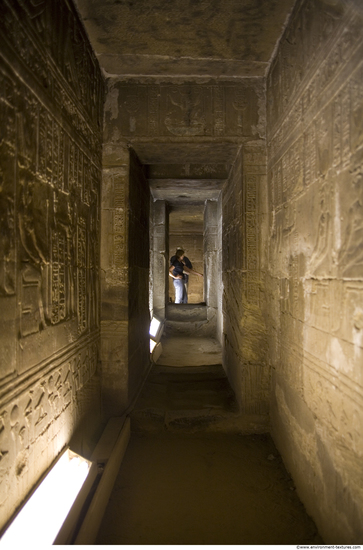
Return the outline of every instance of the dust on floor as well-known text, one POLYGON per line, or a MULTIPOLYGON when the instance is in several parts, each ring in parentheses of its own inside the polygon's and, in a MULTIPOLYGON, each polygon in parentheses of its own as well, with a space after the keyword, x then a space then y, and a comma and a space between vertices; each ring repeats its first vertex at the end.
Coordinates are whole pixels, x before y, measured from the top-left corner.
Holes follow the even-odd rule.
POLYGON ((248 544, 313 544, 322 543, 314 523, 308 515, 299 499, 294 486, 269 435, 182 435, 165 433, 154 435, 132 435, 131 439, 105 513, 96 544, 115 545, 133 544, 142 545, 167 544, 171 545, 210 544, 216 545, 229 544, 243 545, 248 544))

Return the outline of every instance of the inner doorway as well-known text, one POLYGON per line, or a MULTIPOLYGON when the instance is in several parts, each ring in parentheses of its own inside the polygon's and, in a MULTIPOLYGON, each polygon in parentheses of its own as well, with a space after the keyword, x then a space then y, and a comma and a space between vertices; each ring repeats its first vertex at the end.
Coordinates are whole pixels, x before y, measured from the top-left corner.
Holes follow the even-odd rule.
MULTIPOLYGON (((169 205, 169 260, 175 253, 176 249, 181 248, 192 263, 193 269, 200 273, 204 273, 204 244, 203 240, 204 228, 204 203, 194 204, 175 204, 169 205)), ((187 287, 188 299, 188 304, 199 304, 204 303, 204 279, 193 274, 189 276, 187 287)), ((168 277, 167 283, 168 287, 168 299, 169 303, 174 303, 175 299, 175 292, 172 278, 168 277)))

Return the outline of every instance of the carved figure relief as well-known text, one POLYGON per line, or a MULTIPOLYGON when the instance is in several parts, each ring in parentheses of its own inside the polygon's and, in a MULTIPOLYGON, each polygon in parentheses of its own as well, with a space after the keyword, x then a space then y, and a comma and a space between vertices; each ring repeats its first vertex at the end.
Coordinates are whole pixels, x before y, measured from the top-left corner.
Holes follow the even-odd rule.
POLYGON ((164 123, 169 132, 177 136, 188 136, 207 135, 211 132, 207 126, 207 122, 204 101, 204 95, 201 90, 194 86, 181 86, 167 89, 166 99, 167 99, 164 123))
POLYGON ((326 175, 331 165, 332 137, 332 109, 330 104, 321 114, 320 118, 317 122, 316 130, 317 144, 317 175, 322 177, 326 175))
POLYGON ((72 3, 41 0, 4 0, 1 5, 1 25, 9 48, 10 64, 0 60, 0 297, 15 306, 7 309, 10 329, 0 334, 2 358, 11 359, 9 367, 1 369, 2 403, 0 414, 0 524, 4 525, 12 512, 25 497, 31 487, 68 440, 78 414, 74 386, 82 389, 94 372, 98 354, 99 333, 87 334, 87 344, 81 339, 88 327, 97 328, 98 244, 98 197, 100 182, 103 93, 103 78, 72 3), (10 334, 13 339, 11 349, 4 341, 10 334), (34 457, 33 468, 29 469, 29 456, 34 457))
POLYGON ((331 224, 330 201, 330 186, 326 184, 322 186, 320 193, 320 213, 317 230, 315 232, 317 236, 315 246, 310 261, 310 270, 314 275, 325 274, 324 268, 326 270, 328 266, 324 266, 324 260, 326 260, 331 248, 331 224))

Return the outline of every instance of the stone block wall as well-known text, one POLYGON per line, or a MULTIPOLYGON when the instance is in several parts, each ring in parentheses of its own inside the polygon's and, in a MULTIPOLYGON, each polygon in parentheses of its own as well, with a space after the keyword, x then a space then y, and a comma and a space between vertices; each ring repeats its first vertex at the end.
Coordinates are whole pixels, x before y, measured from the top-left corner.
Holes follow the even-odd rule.
POLYGON ((100 421, 100 384, 96 373, 99 354, 99 219, 103 104, 104 86, 98 64, 73 5, 65 0, 57 2, 4 0, 1 4, 0 33, 0 216, 1 223, 0 257, 0 530, 36 482, 72 437, 78 434, 74 445, 78 451, 89 454, 89 441, 95 438, 100 421))
POLYGON ((265 262, 263 258, 265 251, 261 245, 261 234, 266 223, 262 207, 266 190, 266 152, 263 144, 242 146, 228 180, 222 192, 222 207, 223 218, 222 241, 223 303, 223 313, 224 317, 223 328, 224 337, 223 342, 224 363, 229 378, 238 399, 242 415, 251 418, 251 426, 255 425, 257 429, 268 429, 269 423, 268 417, 269 409, 270 371, 267 359, 267 336, 262 312, 264 305, 264 288, 262 268, 265 262))
POLYGON ((126 146, 119 148, 117 160, 112 157, 106 144, 104 148, 103 161, 104 166, 103 173, 102 204, 101 216, 102 222, 101 247, 101 349, 103 412, 106 417, 122 415, 131 403, 149 365, 149 244, 149 218, 150 194, 148 185, 141 166, 134 152, 126 146))
POLYGON ((135 396, 144 380, 150 364, 149 337, 150 316, 148 304, 149 282, 149 229, 150 195, 149 186, 142 167, 135 153, 131 150, 130 166, 129 217, 129 320, 129 335, 128 339, 129 357, 129 379, 128 383, 129 401, 135 396))
POLYGON ((266 285, 270 307, 266 319, 270 336, 269 354, 272 367, 272 422, 274 439, 295 481, 299 495, 315 521, 326 543, 360 543, 363 535, 363 494, 362 473, 363 451, 363 257, 362 253, 363 221, 363 15, 361 2, 331 2, 320 0, 305 0, 297 3, 273 61, 267 81, 269 221, 269 265, 266 285))
POLYGON ((165 309, 169 296, 169 226, 169 217, 168 206, 165 200, 151 200, 150 207, 150 266, 149 289, 149 306, 150 316, 155 315, 160 320, 165 320, 165 309))

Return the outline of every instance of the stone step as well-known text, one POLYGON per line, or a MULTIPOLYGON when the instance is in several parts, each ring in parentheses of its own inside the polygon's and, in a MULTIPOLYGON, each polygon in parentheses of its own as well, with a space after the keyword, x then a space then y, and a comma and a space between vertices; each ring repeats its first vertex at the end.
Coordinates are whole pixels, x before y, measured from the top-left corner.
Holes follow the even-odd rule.
POLYGON ((166 318, 168 321, 189 322, 194 322, 207 321, 207 308, 206 304, 168 304, 166 308, 166 318))
POLYGON ((221 429, 225 425, 238 414, 238 408, 234 393, 224 372, 222 365, 216 365, 193 367, 169 367, 154 365, 152 369, 131 415, 131 426, 133 431, 138 432, 180 431, 191 432, 221 429))
POLYGON ((157 364, 172 367, 185 367, 190 366, 194 367, 199 366, 222 364, 222 351, 221 346, 216 339, 203 337, 195 337, 181 336, 171 337, 164 333, 161 339, 162 347, 162 355, 157 359, 157 364))
POLYGON ((215 326, 210 324, 207 320, 203 321, 173 321, 166 319, 164 326, 164 334, 167 336, 198 336, 205 337, 212 336, 215 332, 215 326))

